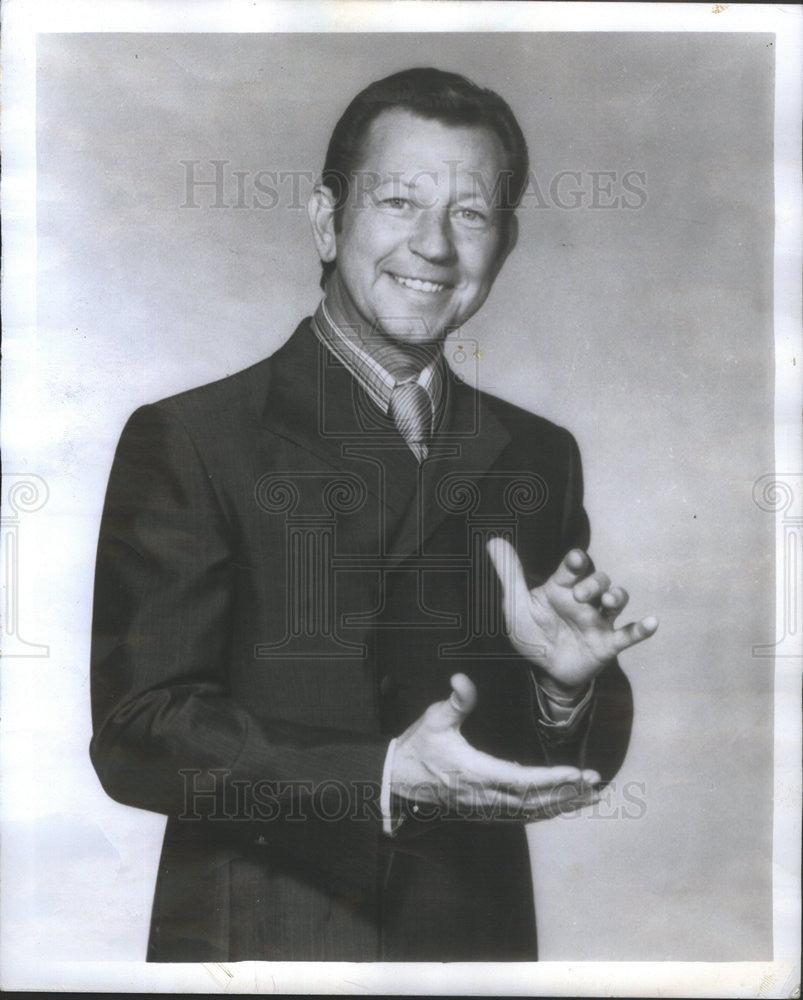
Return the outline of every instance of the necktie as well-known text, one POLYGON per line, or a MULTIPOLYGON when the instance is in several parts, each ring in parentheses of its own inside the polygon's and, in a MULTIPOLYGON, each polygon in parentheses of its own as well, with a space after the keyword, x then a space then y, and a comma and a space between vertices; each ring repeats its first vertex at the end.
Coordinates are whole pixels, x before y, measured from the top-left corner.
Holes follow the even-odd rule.
POLYGON ((409 380, 395 384, 391 395, 389 410, 398 430, 420 462, 427 457, 431 431, 432 414, 429 394, 416 380, 409 380))

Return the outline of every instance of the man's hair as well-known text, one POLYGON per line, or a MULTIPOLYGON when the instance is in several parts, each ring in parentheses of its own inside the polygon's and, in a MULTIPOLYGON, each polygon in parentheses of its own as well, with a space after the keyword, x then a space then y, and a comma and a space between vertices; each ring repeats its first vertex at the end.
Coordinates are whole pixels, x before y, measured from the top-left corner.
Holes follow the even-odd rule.
MULTIPOLYGON (((505 225, 520 201, 527 181, 529 166, 527 145, 520 127, 509 105, 494 91, 479 86, 461 75, 432 68, 413 68, 393 74, 370 84, 352 100, 337 123, 331 137, 322 174, 322 182, 332 193, 335 200, 335 229, 339 232, 342 211, 349 195, 351 179, 360 166, 364 143, 371 124, 384 111, 400 108, 425 119, 435 120, 445 125, 486 128, 499 138, 506 157, 506 168, 499 180, 500 204, 505 225)), ((335 261, 323 262, 322 287, 336 265, 335 261)))

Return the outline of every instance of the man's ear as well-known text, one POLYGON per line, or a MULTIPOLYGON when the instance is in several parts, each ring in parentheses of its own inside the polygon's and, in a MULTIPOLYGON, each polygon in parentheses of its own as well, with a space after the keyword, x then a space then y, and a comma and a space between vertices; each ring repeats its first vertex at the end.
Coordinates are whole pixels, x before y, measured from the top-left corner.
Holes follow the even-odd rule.
POLYGON ((313 190, 308 202, 308 214, 311 224, 316 247, 321 261, 328 262, 336 259, 335 204, 335 200, 330 189, 322 184, 317 184, 313 190))

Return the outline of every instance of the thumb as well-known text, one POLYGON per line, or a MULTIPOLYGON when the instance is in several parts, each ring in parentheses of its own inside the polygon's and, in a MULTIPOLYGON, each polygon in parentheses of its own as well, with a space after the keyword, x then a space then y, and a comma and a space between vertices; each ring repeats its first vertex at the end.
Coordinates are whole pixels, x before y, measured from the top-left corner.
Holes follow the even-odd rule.
POLYGON ((428 713, 430 722, 434 722, 436 729, 459 728, 465 719, 473 710, 477 701, 477 692, 474 683, 464 674, 457 673, 450 678, 452 690, 450 697, 431 706, 428 713))
POLYGON ((513 546, 505 539, 498 537, 494 537, 487 542, 487 551, 502 585, 506 604, 511 607, 529 600, 529 592, 521 563, 513 546))

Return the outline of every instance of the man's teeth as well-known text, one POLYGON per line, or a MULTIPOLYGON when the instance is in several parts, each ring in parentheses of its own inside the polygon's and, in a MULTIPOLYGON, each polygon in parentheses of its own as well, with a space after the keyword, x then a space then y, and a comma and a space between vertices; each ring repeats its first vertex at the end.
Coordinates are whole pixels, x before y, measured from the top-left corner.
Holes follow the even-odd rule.
POLYGON ((440 283, 436 283, 424 280, 400 276, 396 275, 392 275, 396 282, 404 286, 418 291, 429 292, 439 292, 444 290, 446 286, 440 283))

